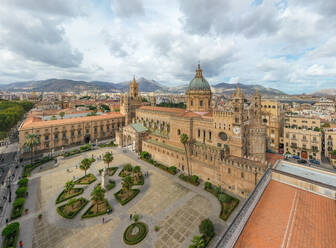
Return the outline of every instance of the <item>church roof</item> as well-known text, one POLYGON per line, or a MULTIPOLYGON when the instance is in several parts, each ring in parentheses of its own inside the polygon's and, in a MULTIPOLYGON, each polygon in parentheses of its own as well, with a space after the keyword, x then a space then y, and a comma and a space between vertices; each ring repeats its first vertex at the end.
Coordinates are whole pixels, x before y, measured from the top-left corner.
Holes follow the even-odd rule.
POLYGON ((131 125, 131 126, 136 132, 140 133, 147 132, 145 131, 149 130, 140 123, 134 123, 129 125, 131 125))
POLYGON ((198 64, 198 68, 197 68, 195 77, 192 79, 190 83, 189 82, 188 90, 211 90, 210 86, 206 79, 203 77, 201 67, 200 69, 200 64, 198 64))

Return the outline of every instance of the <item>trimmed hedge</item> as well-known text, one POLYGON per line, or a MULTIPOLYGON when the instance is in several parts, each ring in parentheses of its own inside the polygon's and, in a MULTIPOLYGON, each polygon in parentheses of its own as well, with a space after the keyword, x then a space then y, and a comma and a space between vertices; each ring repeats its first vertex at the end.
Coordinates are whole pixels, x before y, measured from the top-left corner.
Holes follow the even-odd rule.
POLYGON ((17 198, 13 203, 13 205, 11 215, 11 220, 13 220, 18 218, 23 215, 22 214, 24 208, 25 198, 17 198))
POLYGON ((180 179, 185 181, 195 186, 198 186, 200 184, 198 176, 194 175, 190 176, 187 176, 183 174, 180 174, 179 177, 180 179))
POLYGON ((28 187, 23 186, 21 187, 20 187, 16 190, 16 194, 18 198, 24 198, 26 196, 27 188, 28 187))
POLYGON ((221 211, 219 217, 225 221, 226 221, 234 210, 238 205, 240 200, 227 194, 223 192, 220 191, 222 190, 218 187, 213 186, 211 183, 209 184, 205 184, 205 185, 204 189, 215 196, 217 198, 221 205, 221 211), (223 202, 219 199, 220 197, 220 195, 224 195, 223 200, 224 198, 225 202, 223 202))
POLYGON ((166 166, 150 158, 150 154, 148 158, 147 152, 146 151, 146 154, 142 155, 140 155, 140 158, 145 161, 155 166, 156 167, 157 167, 173 175, 176 175, 178 173, 178 169, 174 166, 166 166))
POLYGON ((108 181, 109 183, 106 187, 107 190, 110 190, 116 186, 114 185, 116 185, 114 181, 110 180, 108 181))
POLYGON ((108 202, 106 198, 105 201, 104 199, 106 207, 105 211, 99 212, 95 214, 94 215, 92 211, 91 210, 91 209, 96 206, 95 205, 91 205, 89 209, 86 210, 84 214, 83 214, 81 218, 83 219, 86 218, 91 218, 106 214, 108 212, 107 210, 111 211, 113 210, 111 206, 108 202))
POLYGON ((97 145, 101 148, 108 147, 116 147, 117 146, 112 140, 111 142, 103 144, 101 144, 97 145))
POLYGON ((29 164, 24 166, 24 171, 23 169, 22 177, 26 177, 31 175, 30 174, 33 170, 39 166, 52 160, 53 160, 53 157, 48 157, 49 156, 45 157, 41 158, 43 159, 39 159, 35 160, 33 164, 29 164))
POLYGON ((119 192, 114 193, 115 197, 121 205, 125 205, 126 204, 134 198, 136 197, 136 195, 141 191, 138 189, 129 189, 133 191, 133 194, 128 198, 124 200, 120 199, 118 195, 122 190, 122 189, 118 191, 119 192))
POLYGON ((82 185, 87 185, 92 183, 97 180, 95 176, 91 173, 86 175, 85 175, 82 177, 78 179, 73 183, 77 184, 82 185), (87 183, 81 183, 80 181, 84 179, 86 177, 92 177, 93 179, 87 183))
POLYGON ((83 193, 84 191, 84 189, 82 188, 74 188, 71 190, 77 190, 77 192, 70 196, 66 198, 61 199, 63 194, 67 191, 63 190, 58 196, 56 200, 56 204, 60 203, 67 200, 77 196, 83 193))
POLYGON ((69 205, 69 203, 67 203, 57 208, 57 210, 58 214, 59 214, 63 217, 69 219, 71 219, 75 217, 81 210, 82 209, 85 207, 88 202, 88 200, 82 197, 77 199, 77 200, 81 201, 82 205, 74 211, 69 213, 70 214, 65 214, 62 210, 64 207, 69 205))
POLYGON ((148 232, 148 229, 146 224, 142 222, 136 222, 127 227, 123 235, 123 239, 126 244, 130 245, 134 245, 142 241, 146 236, 148 232), (138 227, 139 229, 138 233, 136 235, 132 235, 132 231, 134 227, 138 227))
POLYGON ((4 236, 3 246, 1 247, 5 248, 9 248, 16 247, 20 229, 20 223, 18 222, 14 222, 9 224, 2 230, 2 236, 4 236))
POLYGON ((17 184, 20 186, 18 187, 22 187, 27 186, 29 180, 27 179, 29 178, 23 178, 19 180, 17 184))

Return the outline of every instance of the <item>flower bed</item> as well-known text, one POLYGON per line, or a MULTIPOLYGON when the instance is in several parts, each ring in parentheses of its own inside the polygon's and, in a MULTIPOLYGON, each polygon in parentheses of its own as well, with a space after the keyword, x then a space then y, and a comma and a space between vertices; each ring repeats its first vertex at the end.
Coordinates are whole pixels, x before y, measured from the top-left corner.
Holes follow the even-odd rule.
POLYGON ((136 222, 127 227, 123 235, 123 239, 126 244, 130 245, 134 245, 142 241, 146 236, 148 232, 148 229, 146 224, 142 222, 136 222), (136 228, 136 230, 133 229, 136 228))
POLYGON ((61 202, 65 201, 79 195, 83 193, 84 189, 82 188, 74 188, 69 192, 68 192, 65 190, 62 191, 58 196, 56 200, 56 204, 60 203, 61 202))
POLYGON ((106 198, 104 201, 104 206, 101 204, 98 205, 98 212, 97 209, 97 204, 95 204, 91 205, 89 209, 83 214, 81 218, 90 218, 106 214, 108 212, 112 211, 112 208, 108 202, 106 198))
POLYGON ((132 171, 132 167, 133 168, 131 164, 128 164, 124 165, 118 176, 121 177, 125 177, 131 175, 132 171))
POLYGON ((95 181, 96 181, 96 177, 92 174, 90 174, 92 173, 88 174, 80 178, 75 181, 75 184, 79 184, 84 185, 90 184, 95 181))
POLYGON ((125 205, 126 204, 134 198, 140 191, 139 189, 130 189, 129 192, 123 192, 123 189, 120 190, 114 194, 115 196, 115 197, 121 205, 125 205))
POLYGON ((84 208, 88 202, 88 200, 82 197, 81 198, 75 199, 74 199, 75 201, 70 200, 68 203, 57 208, 57 212, 63 217, 68 219, 72 219, 73 218, 78 214, 80 210, 84 208))
POLYGON ((194 175, 190 176, 187 176, 183 174, 180 174, 179 177, 180 179, 185 181, 195 186, 198 186, 200 184, 198 176, 194 175))
POLYGON ((108 181, 109 183, 106 187, 107 190, 110 190, 115 187, 115 182, 111 180, 108 181))
POLYGON ((218 187, 213 186, 211 183, 207 182, 206 184, 205 182, 205 190, 209 192, 215 196, 219 201, 221 205, 221 210, 220 215, 219 217, 225 221, 226 221, 234 210, 238 205, 239 203, 239 199, 233 197, 223 192, 220 191, 222 190, 218 187), (223 198, 221 201, 220 198, 223 198))
POLYGON ((14 222, 12 223, 7 225, 2 231, 2 236, 4 236, 4 239, 2 247, 5 248, 17 247, 17 242, 19 234, 20 227, 20 223, 16 222, 14 222))
MULTIPOLYGON (((107 168, 108 174, 109 176, 113 176, 116 172, 118 169, 118 167, 109 167, 111 168, 107 168)), ((103 170, 104 169, 100 169, 99 172, 100 176, 102 174, 103 170)))

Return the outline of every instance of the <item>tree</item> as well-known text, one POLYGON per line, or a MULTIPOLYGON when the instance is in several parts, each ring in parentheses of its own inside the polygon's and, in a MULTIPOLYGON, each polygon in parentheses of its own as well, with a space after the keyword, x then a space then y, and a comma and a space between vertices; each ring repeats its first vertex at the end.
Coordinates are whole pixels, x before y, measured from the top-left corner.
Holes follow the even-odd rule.
POLYGON ((200 225, 199 228, 200 233, 206 236, 207 237, 211 237, 214 233, 214 226, 210 219, 208 218, 204 220, 203 220, 200 225))
POLYGON ((27 134, 25 137, 25 139, 24 146, 28 148, 31 153, 31 164, 33 163, 34 149, 39 143, 40 145, 40 140, 38 135, 33 133, 31 134, 27 134))
POLYGON ((67 181, 65 185, 65 191, 68 192, 69 192, 74 188, 75 184, 73 181, 74 180, 69 180, 71 181, 67 181))
POLYGON ((91 164, 91 163, 90 159, 86 158, 82 160, 80 164, 80 169, 85 171, 85 177, 86 175, 86 171, 90 168, 91 164))
POLYGON ((133 173, 139 173, 141 171, 141 167, 139 166, 135 166, 132 170, 133 173))
POLYGON ((61 118, 62 119, 63 119, 65 115, 65 111, 64 113, 63 111, 59 113, 59 115, 61 118))
POLYGON ((98 206, 100 202, 104 201, 105 190, 103 188, 102 189, 100 184, 98 184, 91 193, 91 199, 95 204, 96 202, 97 208, 97 213, 98 211, 98 206))
POLYGON ((113 160, 114 158, 112 152, 106 152, 104 155, 103 159, 104 163, 106 163, 109 169, 109 165, 113 160))
POLYGON ((122 183, 122 187, 126 190, 124 191, 129 191, 130 189, 133 185, 133 181, 131 177, 129 176, 125 176, 127 177, 124 177, 122 183))
POLYGON ((187 164, 188 176, 190 176, 190 171, 189 162, 187 149, 188 141, 189 139, 187 134, 183 133, 180 138, 180 141, 184 146, 186 156, 187 164))
POLYGON ((51 120, 56 120, 57 118, 54 114, 51 118, 51 120))
POLYGON ((20 230, 19 229, 20 226, 19 222, 15 222, 8 224, 2 231, 2 235, 6 237, 10 237, 11 236, 20 230))
POLYGON ((194 236, 192 240, 192 244, 188 247, 191 248, 204 248, 205 246, 204 239, 200 236, 194 236))
POLYGON ((122 168, 126 171, 127 171, 131 172, 132 170, 132 165, 128 163, 129 164, 127 164, 122 168))

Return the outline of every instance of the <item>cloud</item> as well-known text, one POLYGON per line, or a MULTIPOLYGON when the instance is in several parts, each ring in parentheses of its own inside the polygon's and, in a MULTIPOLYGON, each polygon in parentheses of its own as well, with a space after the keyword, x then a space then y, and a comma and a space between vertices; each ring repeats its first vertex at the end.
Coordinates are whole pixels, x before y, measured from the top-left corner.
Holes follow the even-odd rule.
POLYGON ((258 5, 251 5, 247 0, 229 0, 225 1, 219 0, 210 0, 206 1, 200 0, 179 0, 180 8, 185 17, 181 18, 186 30, 192 33, 203 34, 211 33, 220 34, 241 34, 249 38, 258 36, 264 34, 268 35, 275 33, 279 29, 280 21, 279 11, 277 9, 273 1, 264 1, 258 5))
POLYGON ((128 18, 136 16, 142 16, 146 13, 145 12, 142 1, 140 0, 130 0, 124 1, 126 0, 112 0, 111 2, 111 6, 115 14, 119 17, 124 18, 128 18))
MULTIPOLYGON (((26 3, 20 6, 19 1, 14 1, 12 2, 6 1, 7 6, 3 4, 0 9, 0 24, 1 30, 0 45, 10 51, 21 56, 26 59, 65 68, 70 67, 75 67, 79 66, 83 58, 82 53, 77 50, 72 48, 69 42, 65 37, 65 32, 63 27, 64 21, 70 16, 70 10, 64 6, 61 8, 50 9, 50 15, 44 15, 44 13, 54 6, 53 4, 41 4, 41 6, 35 10, 42 14, 33 14, 30 8, 25 8, 26 3), (67 17, 64 16, 60 17, 58 12, 62 10, 67 17), (10 8, 11 12, 8 12, 8 8, 10 8), (52 15, 54 11, 56 15, 52 15)), ((31 7, 35 6, 36 2, 29 7, 31 7)), ((60 0, 56 1, 60 4, 60 0)), ((72 13, 76 13, 75 9, 72 13)))

